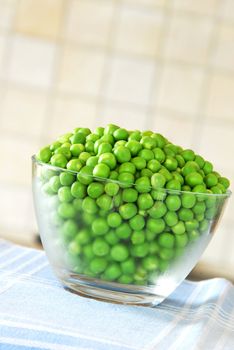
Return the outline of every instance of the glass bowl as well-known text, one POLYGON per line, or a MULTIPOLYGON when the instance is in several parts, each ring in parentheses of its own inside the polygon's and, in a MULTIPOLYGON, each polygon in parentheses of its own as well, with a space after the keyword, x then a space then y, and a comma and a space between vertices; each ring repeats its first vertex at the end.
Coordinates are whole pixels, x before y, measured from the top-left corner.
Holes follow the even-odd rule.
POLYGON ((211 240, 231 191, 224 194, 211 194, 162 189, 154 190, 149 187, 138 188, 135 184, 128 184, 81 174, 41 163, 33 155, 32 159, 33 169, 33 190, 35 210, 42 243, 53 270, 61 281, 65 288, 80 295, 123 304, 156 305, 164 300, 185 278, 193 268, 211 240))

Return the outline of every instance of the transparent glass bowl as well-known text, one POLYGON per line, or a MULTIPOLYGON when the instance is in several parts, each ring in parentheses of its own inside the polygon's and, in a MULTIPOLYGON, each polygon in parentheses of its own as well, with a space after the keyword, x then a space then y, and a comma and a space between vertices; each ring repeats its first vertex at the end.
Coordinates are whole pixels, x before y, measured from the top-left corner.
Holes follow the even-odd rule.
MULTIPOLYGON (((196 193, 181 191, 160 189, 156 191, 151 188, 146 189, 153 199, 153 207, 139 211, 137 201, 133 203, 137 213, 125 213, 127 217, 119 224, 118 220, 110 220, 109 214, 113 212, 124 213, 121 207, 124 203, 121 194, 126 185, 113 180, 92 178, 87 180, 105 185, 110 182, 119 184, 120 188, 117 194, 106 200, 95 198, 89 199, 86 191, 88 186, 83 186, 83 191, 74 191, 74 182, 79 183, 78 173, 40 163, 33 155, 33 192, 36 215, 42 242, 48 258, 55 273, 66 288, 80 295, 118 303, 148 305, 156 305, 161 302, 180 284, 193 268, 209 243, 218 224, 226 202, 231 192, 221 195, 196 193), (133 214, 138 215, 137 219, 127 218, 133 214), (60 190, 63 186, 67 187, 66 191, 60 190), (73 184, 73 191, 70 190, 73 184)), ((126 187, 135 189, 135 184, 126 187)))

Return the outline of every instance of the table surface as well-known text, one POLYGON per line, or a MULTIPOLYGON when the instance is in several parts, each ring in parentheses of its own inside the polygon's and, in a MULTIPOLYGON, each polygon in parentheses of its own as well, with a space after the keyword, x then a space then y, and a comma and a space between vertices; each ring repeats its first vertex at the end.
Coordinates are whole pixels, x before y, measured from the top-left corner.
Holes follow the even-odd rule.
POLYGON ((89 350, 93 349, 108 350, 148 350, 159 349, 174 350, 223 349, 230 350, 234 348, 234 286, 227 280, 218 278, 199 282, 184 281, 164 302, 155 307, 126 306, 107 303, 81 297, 65 291, 50 269, 47 259, 43 251, 13 245, 4 241, 0 241, 0 350, 28 349, 89 350))

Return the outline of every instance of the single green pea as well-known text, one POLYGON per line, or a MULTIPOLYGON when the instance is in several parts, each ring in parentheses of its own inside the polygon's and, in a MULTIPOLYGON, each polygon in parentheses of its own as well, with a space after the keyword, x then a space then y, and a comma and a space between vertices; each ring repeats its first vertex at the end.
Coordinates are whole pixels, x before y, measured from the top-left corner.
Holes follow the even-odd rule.
POLYGON ((49 181, 49 186, 51 190, 55 193, 57 193, 59 189, 61 186, 61 184, 59 176, 58 176, 54 175, 56 176, 51 177, 49 181))
POLYGON ((126 147, 122 146, 118 146, 114 151, 114 155, 115 155, 119 163, 129 162, 131 158, 131 154, 129 149, 126 147))
POLYGON ((212 172, 213 171, 213 167, 212 163, 211 163, 207 161, 205 161, 203 168, 202 168, 205 174, 206 175, 212 172))
POLYGON ((159 269, 162 273, 166 271, 167 271, 167 270, 169 267, 169 262, 166 260, 160 259, 159 262, 159 269))
POLYGON ((153 206, 154 202, 153 199, 149 193, 142 193, 140 194, 139 195, 137 201, 138 206, 140 210, 144 210, 149 209, 153 206))
POLYGON ((52 156, 50 160, 52 165, 57 167, 64 168, 65 168, 67 164, 67 160, 65 156, 62 154, 56 154, 52 156))
POLYGON ((72 171, 79 172, 83 165, 82 164, 80 160, 78 159, 71 159, 67 164, 67 166, 66 166, 68 170, 72 171))
POLYGON ((71 187, 71 193, 73 197, 82 199, 83 198, 85 197, 87 192, 86 191, 86 185, 83 185, 85 184, 78 182, 80 181, 77 181, 73 183, 71 187))
POLYGON ((58 137, 57 141, 58 141, 62 144, 66 142, 69 142, 70 137, 74 134, 73 133, 69 133, 71 132, 64 134, 58 137))
POLYGON ((113 133, 114 138, 117 140, 127 140, 129 135, 128 131, 126 129, 122 128, 117 128, 119 129, 116 129, 113 133))
POLYGON ((119 128, 117 125, 111 124, 109 124, 105 127, 104 131, 104 135, 108 134, 113 135, 113 134, 115 131, 116 130, 119 128))
POLYGON ((60 147, 55 150, 55 154, 61 154, 65 156, 67 160, 70 160, 72 156, 70 149, 70 147, 64 147, 62 146, 60 147))
POLYGON ((189 161, 193 161, 195 159, 195 155, 193 151, 189 149, 185 149, 187 150, 183 150, 181 153, 182 158, 183 157, 186 162, 189 161))
POLYGON ((122 194, 122 198, 124 202, 127 202, 132 203, 137 201, 138 196, 138 192, 133 188, 127 188, 123 190, 122 194))
POLYGON ((179 196, 177 195, 168 195, 165 201, 165 202, 167 206, 168 210, 173 211, 177 211, 181 206, 181 200, 179 196))
POLYGON ((83 200, 82 204, 82 208, 86 213, 93 214, 97 213, 98 209, 97 205, 94 199, 90 197, 85 197, 83 200))
POLYGON ((156 189, 158 190, 152 190, 150 193, 152 197, 155 201, 164 201, 167 195, 168 194, 164 191, 166 190, 160 189, 156 189))
POLYGON ((88 158, 86 162, 86 165, 91 167, 94 168, 98 163, 98 158, 99 160, 98 156, 92 156, 88 158))
POLYGON ((118 172, 116 171, 111 171, 109 177, 109 179, 113 180, 117 180, 118 178, 118 172))
POLYGON ((133 282, 133 277, 129 275, 121 275, 118 280, 119 283, 125 284, 129 284, 133 282))
POLYGON ((95 134, 96 134, 100 137, 102 137, 104 134, 104 128, 102 127, 97 127, 95 130, 95 134))
POLYGON ((172 174, 173 175, 173 179, 179 182, 181 186, 180 187, 184 184, 184 179, 182 175, 177 171, 173 171, 172 174))
POLYGON ((112 145, 110 143, 106 142, 103 142, 99 145, 98 150, 98 155, 106 154, 107 153, 112 155, 112 145))
POLYGON ((72 146, 71 144, 70 150, 73 157, 79 157, 80 154, 85 150, 85 146, 82 144, 73 144, 72 146))
POLYGON ((197 185, 202 185, 203 183, 203 179, 202 175, 197 172, 193 172, 186 175, 185 180, 188 185, 192 187, 196 186, 197 185))
POLYGON ((108 234, 105 234, 105 238, 106 242, 112 246, 113 245, 114 245, 119 242, 119 238, 116 234, 114 230, 111 230, 106 233, 108 234))
POLYGON ((199 223, 196 219, 192 219, 194 220, 186 221, 185 224, 186 231, 188 231, 188 232, 198 228, 199 227, 199 223))
POLYGON ((118 178, 119 184, 121 188, 127 188, 131 186, 133 183, 134 185, 134 179, 135 181, 134 175, 131 173, 125 172, 123 172, 119 174, 118 178))
POLYGON ((198 240, 200 236, 199 232, 197 231, 199 230, 194 230, 196 229, 189 231, 188 234, 189 239, 191 242, 194 241, 198 240))
POLYGON ((127 142, 128 141, 123 140, 119 140, 115 142, 114 147, 114 151, 118 146, 122 146, 125 147, 125 146, 127 142))
POLYGON ((162 135, 158 133, 154 133, 152 136, 156 141, 157 142, 157 146, 160 148, 163 148, 165 146, 166 142, 167 142, 165 137, 162 135))
POLYGON ((196 201, 196 196, 192 194, 188 193, 184 194, 182 194, 181 198, 182 206, 187 209, 190 209, 195 205, 196 201))
POLYGON ((108 165, 101 163, 100 163, 96 165, 93 170, 93 174, 95 177, 104 178, 108 178, 108 177, 110 173, 110 169, 108 165))
POLYGON ((118 262, 122 262, 126 260, 127 259, 129 255, 128 248, 122 244, 116 244, 115 246, 111 248, 110 254, 113 260, 118 262))
POLYGON ((193 208, 194 215, 195 214, 203 214, 205 212, 206 208, 206 206, 204 202, 197 202, 193 208))
POLYGON ((207 209, 207 212, 206 210, 205 215, 204 214, 201 214, 203 217, 199 216, 201 217, 196 217, 197 219, 198 220, 202 222, 204 218, 204 216, 205 216, 206 219, 210 220, 214 219, 217 213, 217 208, 212 207, 212 208, 207 209))
POLYGON ((112 196, 110 197, 116 196, 119 191, 119 185, 116 183, 109 182, 105 184, 105 191, 107 195, 112 196))
POLYGON ((90 184, 93 180, 93 168, 89 166, 84 166, 80 171, 77 176, 78 179, 80 183, 85 184, 83 185, 87 185, 90 184))
POLYGON ((135 272, 136 268, 136 266, 133 258, 128 258, 128 259, 122 262, 121 261, 120 267, 121 265, 121 269, 124 274, 128 274, 131 275, 135 272))
POLYGON ((108 263, 107 262, 105 258, 97 257, 98 258, 94 258, 90 263, 90 269, 94 274, 98 274, 103 272, 106 268, 108 263))
POLYGON ((94 257, 93 249, 92 248, 92 244, 86 244, 88 245, 84 246, 82 252, 84 256, 87 260, 92 260, 94 257))
POLYGON ((156 147, 156 141, 155 139, 150 137, 151 136, 143 136, 140 141, 141 145, 142 143, 143 148, 151 150, 152 149, 156 147))
POLYGON ((223 177, 219 177, 218 180, 219 183, 223 185, 227 190, 230 185, 230 182, 227 178, 223 177))
POLYGON ((58 213, 62 218, 67 219, 74 218, 76 215, 76 211, 73 205, 70 203, 69 203, 64 202, 60 204, 58 208, 58 213))
POLYGON ((205 232, 208 231, 209 226, 210 224, 208 220, 205 219, 203 220, 199 223, 199 229, 201 232, 205 232))
POLYGON ((185 225, 183 221, 179 221, 177 224, 172 227, 173 234, 174 233, 179 235, 185 233, 186 227, 185 229, 185 225))
POLYGON ((174 254, 174 249, 165 248, 161 248, 159 252, 159 254, 160 258, 167 261, 172 259, 173 258, 175 253, 174 254))
MULTIPOLYGON (((154 255, 159 252, 160 248, 160 247, 157 241, 154 240, 153 242, 150 242, 149 251, 149 253, 154 255)), ((146 236, 147 240, 148 240, 148 239, 146 236)), ((150 239, 149 241, 151 241, 150 239)))
POLYGON ((102 257, 108 254, 110 250, 110 248, 106 241, 105 240, 101 238, 98 238, 93 241, 92 247, 94 255, 97 256, 102 257))
POLYGON ((193 219, 194 217, 193 211, 190 209, 184 208, 180 208, 178 212, 178 216, 180 220, 185 221, 189 221, 193 219))
POLYGON ((156 173, 159 169, 160 171, 161 165, 161 164, 158 160, 154 159, 150 159, 152 160, 148 161, 147 165, 148 169, 152 171, 154 173, 156 173))
POLYGON ((166 157, 165 153, 164 152, 161 148, 155 147, 157 148, 155 148, 152 150, 154 154, 154 158, 161 163, 163 163, 165 161, 166 157))
POLYGON ((61 202, 65 202, 67 203, 72 201, 73 199, 73 195, 72 195, 70 187, 66 186, 62 186, 64 187, 60 187, 58 191, 58 197, 60 201, 61 202))
POLYGON ((73 203, 73 205, 76 211, 81 211, 82 209, 82 204, 83 200, 78 198, 75 198, 72 203, 73 203))
POLYGON ((150 216, 151 217, 155 219, 157 219, 162 217, 166 214, 167 210, 167 209, 166 205, 162 202, 160 201, 156 201, 152 207, 150 208, 148 212, 150 216))
POLYGON ((151 186, 150 179, 148 177, 144 176, 145 177, 139 177, 135 182, 135 186, 136 190, 140 193, 143 193, 150 192, 151 188, 151 186))
POLYGON ((138 153, 139 157, 143 158, 146 162, 147 162, 154 159, 154 154, 152 150, 148 149, 143 149, 138 153))
POLYGON ((117 237, 121 239, 128 239, 130 236, 132 231, 128 223, 126 222, 123 223, 119 226, 116 228, 115 232, 117 237))
POLYGON ((136 140, 130 140, 126 143, 126 147, 130 150, 132 156, 136 156, 142 148, 142 145, 136 140))
POLYGON ((113 206, 117 208, 122 204, 123 204, 123 200, 120 191, 118 194, 113 197, 113 206))
MULTIPOLYGON (((36 158, 39 160, 44 163, 48 163, 50 160, 52 155, 52 151, 51 153, 50 147, 45 147, 43 148, 37 153, 36 158)), ((53 163, 52 165, 54 165, 53 163)))
POLYGON ((149 218, 147 221, 146 225, 147 229, 155 233, 159 233, 163 232, 163 231, 165 228, 165 223, 163 219, 161 218, 157 219, 149 218))
POLYGON ((153 174, 153 172, 147 168, 143 169, 142 169, 140 173, 140 177, 146 177, 144 176, 151 178, 151 177, 153 174))
POLYGON ((61 228, 61 232, 64 238, 70 240, 75 237, 78 231, 78 226, 75 220, 69 219, 62 224, 61 228))
POLYGON ((60 142, 57 141, 53 142, 50 146, 50 150, 53 152, 62 145, 60 142))
POLYGON ((109 228, 109 227, 106 220, 103 218, 98 218, 94 220, 92 224, 92 230, 94 234, 99 236, 100 235, 104 235, 108 232, 109 228))
POLYGON ((93 182, 89 184, 87 188, 87 192, 90 197, 95 199, 101 196, 104 192, 104 185, 102 183, 98 182, 93 182))
POLYGON ((131 241, 133 245, 140 244, 144 243, 145 239, 144 231, 140 230, 138 231, 133 231, 132 235, 131 236, 131 241))
POLYGON ((119 208, 119 212, 123 219, 127 220, 131 218, 136 215, 137 211, 137 206, 135 204, 131 203, 125 203, 127 204, 122 204, 119 208))
POLYGON ((84 144, 86 140, 86 139, 85 135, 81 132, 78 132, 76 133, 70 137, 70 140, 72 144, 84 144))
POLYGON ((200 169, 198 164, 196 163, 198 162, 193 161, 190 161, 186 162, 186 163, 182 169, 182 173, 184 177, 185 177, 191 173, 198 172, 199 170, 200 169))
POLYGON ((158 233, 151 231, 147 229, 145 232, 145 237, 147 241, 153 243, 151 242, 155 241, 155 239, 158 234, 158 233))
POLYGON ((96 133, 92 133, 88 135, 87 134, 86 141, 89 142, 90 141, 94 143, 96 141, 99 139, 99 135, 95 134, 96 133))
POLYGON ((146 257, 145 257, 142 263, 143 267, 144 268, 148 271, 155 271, 159 266, 159 260, 156 256, 150 255, 146 257))
POLYGON ((161 247, 165 248, 169 248, 169 249, 174 247, 175 241, 175 236, 173 234, 165 232, 165 233, 160 234, 158 237, 158 242, 161 247))
POLYGON ((104 153, 99 156, 98 163, 105 164, 111 169, 114 169, 116 166, 116 159, 114 155, 114 154, 107 152, 108 153, 104 153))
POLYGON ((110 227, 115 228, 119 226, 122 222, 122 218, 119 213, 115 212, 113 212, 109 214, 107 218, 107 222, 110 227))
POLYGON ((145 168, 146 166, 146 160, 144 158, 137 156, 139 157, 136 157, 132 158, 131 162, 134 164, 137 170, 141 170, 145 168))
POLYGON ((180 154, 176 154, 176 156, 175 157, 178 163, 178 166, 181 168, 183 168, 185 164, 185 160, 184 159, 180 154))
POLYGON ((136 215, 129 220, 129 224, 132 229, 136 231, 139 231, 143 229, 145 225, 145 220, 143 216, 138 214, 136 215))
POLYGON ((176 159, 176 158, 169 156, 167 156, 163 164, 169 171, 173 171, 177 169, 178 163, 176 159))
POLYGON ((174 212, 176 211, 167 211, 167 212, 164 217, 164 220, 166 224, 170 227, 171 227, 177 224, 178 222, 178 217, 176 213, 174 212))
POLYGON ((107 194, 103 194, 97 198, 96 202, 98 206, 102 209, 107 211, 112 209, 113 205, 113 199, 109 196, 107 194))
POLYGON ((127 139, 132 140, 140 141, 141 137, 141 132, 138 130, 134 130, 136 131, 130 132, 129 138, 127 139))
POLYGON ((127 163, 123 163, 119 166, 119 170, 118 168, 119 173, 126 173, 126 172, 128 173, 135 174, 136 170, 136 168, 134 164, 130 162, 125 162, 127 163))
POLYGON ((149 250, 149 243, 146 242, 142 244, 133 245, 131 248, 131 255, 134 257, 142 258, 144 257, 148 254, 149 250))
POLYGON ((181 183, 177 180, 174 179, 169 181, 166 183, 166 188, 172 190, 181 190, 181 183))
POLYGON ((88 229, 83 228, 83 229, 79 231, 75 238, 75 240, 78 244, 82 246, 85 245, 90 242, 90 234, 88 229))
POLYGON ((87 161, 91 156, 92 155, 88 152, 81 152, 79 156, 79 159, 83 165, 85 165, 87 161))
POLYGON ((117 279, 121 276, 121 269, 119 265, 120 264, 115 263, 108 265, 108 266, 105 271, 103 275, 103 279, 109 281, 113 281, 117 279))
POLYGON ((194 160, 198 165, 200 168, 204 168, 203 167, 205 163, 204 159, 202 157, 198 155, 196 155, 194 160))
POLYGON ((213 194, 222 194, 222 190, 218 187, 218 185, 214 186, 209 189, 211 190, 213 194))
POLYGON ((218 180, 217 176, 212 173, 210 173, 206 175, 204 180, 207 187, 209 188, 214 186, 217 185, 218 181, 218 180))
POLYGON ((75 176, 72 174, 68 172, 61 172, 59 176, 59 178, 61 185, 65 186, 69 186, 72 185, 72 184, 75 180, 75 176))
POLYGON ((181 235, 177 235, 173 236, 175 237, 175 244, 177 248, 183 248, 188 244, 189 240, 188 236, 185 234, 179 234, 181 235))
POLYGON ((163 188, 166 182, 166 180, 164 176, 161 174, 158 173, 154 174, 151 178, 151 184, 153 189, 163 188))
POLYGON ((169 170, 163 166, 159 171, 159 174, 163 175, 167 182, 168 181, 169 181, 173 179, 173 176, 169 170))

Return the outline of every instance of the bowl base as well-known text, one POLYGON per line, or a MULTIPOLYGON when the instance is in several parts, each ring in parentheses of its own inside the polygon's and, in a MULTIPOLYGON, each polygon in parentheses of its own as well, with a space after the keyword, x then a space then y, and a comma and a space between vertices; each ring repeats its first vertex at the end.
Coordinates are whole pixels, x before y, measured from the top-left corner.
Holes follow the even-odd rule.
POLYGON ((132 305, 141 306, 145 306, 152 307, 157 305, 162 302, 165 298, 165 296, 156 295, 146 290, 150 288, 138 286, 123 286, 125 285, 118 286, 114 283, 107 282, 105 283, 98 281, 94 279, 72 274, 72 275, 60 277, 65 289, 71 292, 79 295, 83 297, 91 298, 96 300, 118 304, 132 305))

